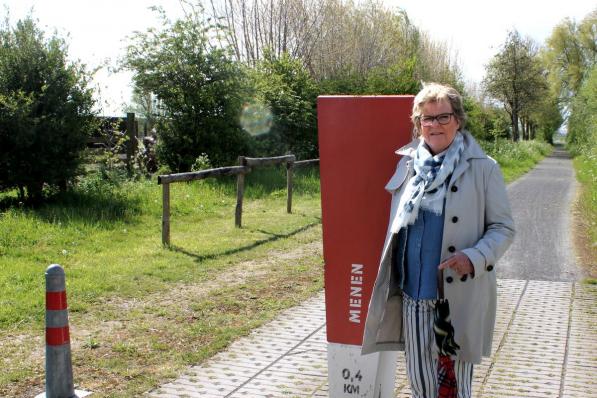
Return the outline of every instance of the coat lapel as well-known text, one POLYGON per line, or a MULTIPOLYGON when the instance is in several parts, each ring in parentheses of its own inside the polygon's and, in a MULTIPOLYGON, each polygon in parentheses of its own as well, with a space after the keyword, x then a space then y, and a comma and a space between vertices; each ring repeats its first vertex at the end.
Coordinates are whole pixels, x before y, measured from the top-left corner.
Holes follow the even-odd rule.
POLYGON ((476 158, 485 158, 486 156, 482 150, 479 145, 474 139, 470 133, 466 131, 461 131, 464 137, 465 147, 462 157, 458 164, 455 168, 452 174, 450 181, 450 187, 457 180, 459 176, 463 174, 468 167, 470 167, 470 160, 476 158))

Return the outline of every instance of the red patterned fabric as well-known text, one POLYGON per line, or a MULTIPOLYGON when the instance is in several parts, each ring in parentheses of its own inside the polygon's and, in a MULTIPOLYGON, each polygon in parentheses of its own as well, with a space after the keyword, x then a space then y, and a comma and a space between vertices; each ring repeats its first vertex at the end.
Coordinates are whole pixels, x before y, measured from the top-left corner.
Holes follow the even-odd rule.
POLYGON ((450 356, 443 356, 443 355, 439 357, 438 368, 438 398, 457 398, 457 384, 455 375, 454 364, 454 360, 451 359, 450 356))

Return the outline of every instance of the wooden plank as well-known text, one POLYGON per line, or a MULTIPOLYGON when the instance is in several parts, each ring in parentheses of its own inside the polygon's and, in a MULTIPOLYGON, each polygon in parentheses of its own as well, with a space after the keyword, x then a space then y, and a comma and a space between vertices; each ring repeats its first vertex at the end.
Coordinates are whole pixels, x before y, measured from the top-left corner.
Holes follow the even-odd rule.
POLYGON ((231 167, 226 167, 204 170, 195 172, 179 173, 158 176, 158 184, 165 184, 175 182, 198 180, 211 177, 231 175, 245 174, 251 170, 245 166, 229 166, 231 167))
POLYGON ((294 163, 294 167, 297 167, 309 165, 319 163, 319 159, 308 159, 310 160, 306 160, 296 161, 294 163))
MULTIPOLYGON (((244 181, 245 173, 238 173, 237 176, 237 201, 235 211, 235 226, 241 229, 242 223, 242 208, 244 193, 244 181)), ((242 156, 238 156, 239 167, 245 167, 246 163, 246 158, 242 156)))
POLYGON ((163 245, 170 245, 170 191, 168 183, 163 183, 163 204, 162 227, 162 241, 163 245))
POLYGON ((127 113, 126 122, 126 127, 128 139, 127 145, 126 160, 127 168, 130 172, 132 170, 133 164, 132 164, 136 146, 135 121, 135 113, 127 113))
POLYGON ((247 158, 249 157, 244 158, 246 162, 245 164, 250 167, 255 166, 262 166, 280 164, 286 163, 286 162, 295 160, 295 155, 286 155, 284 156, 273 157, 261 158, 247 158))

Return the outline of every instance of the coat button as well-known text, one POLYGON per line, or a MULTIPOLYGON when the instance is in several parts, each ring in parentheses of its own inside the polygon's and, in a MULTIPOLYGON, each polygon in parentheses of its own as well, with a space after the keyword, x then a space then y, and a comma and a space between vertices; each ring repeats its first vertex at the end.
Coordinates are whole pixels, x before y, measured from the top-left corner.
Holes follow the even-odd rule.
POLYGON ((492 271, 494 267, 493 265, 488 265, 486 268, 487 271, 492 271))
POLYGON ((449 245, 448 250, 450 253, 454 253, 456 250, 454 246, 450 246, 449 245))
POLYGON ((465 282, 467 279, 468 275, 466 274, 464 275, 459 279, 463 282, 465 282))
POLYGON ((458 187, 456 186, 452 186, 451 189, 452 192, 456 192, 458 191, 458 187))
POLYGON ((458 218, 459 217, 456 216, 452 217, 452 221, 453 223, 457 223, 458 222, 458 218))
POLYGON ((453 282, 453 278, 450 276, 449 275, 446 279, 447 284, 448 283, 452 283, 453 282))

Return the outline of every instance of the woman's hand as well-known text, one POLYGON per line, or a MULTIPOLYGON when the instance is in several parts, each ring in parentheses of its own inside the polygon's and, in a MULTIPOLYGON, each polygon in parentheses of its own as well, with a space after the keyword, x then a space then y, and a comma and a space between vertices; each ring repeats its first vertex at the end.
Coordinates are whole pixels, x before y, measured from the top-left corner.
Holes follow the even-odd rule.
POLYGON ((454 255, 443 262, 439 265, 438 269, 443 270, 449 268, 453 270, 460 276, 466 275, 474 273, 474 268, 469 258, 463 252, 457 251, 454 255))

